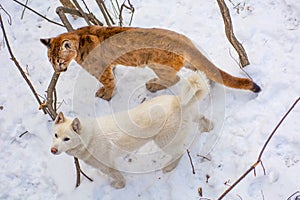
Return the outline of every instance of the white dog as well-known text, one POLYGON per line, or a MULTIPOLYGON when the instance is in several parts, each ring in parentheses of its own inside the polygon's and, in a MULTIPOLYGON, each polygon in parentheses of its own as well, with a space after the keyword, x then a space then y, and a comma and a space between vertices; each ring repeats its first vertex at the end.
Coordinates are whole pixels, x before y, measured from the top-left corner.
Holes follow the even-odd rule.
POLYGON ((202 130, 208 130, 212 123, 200 114, 197 108, 197 101, 205 97, 209 92, 207 80, 204 76, 195 73, 187 79, 179 96, 167 95, 157 97, 145 102, 134 108, 125 112, 116 113, 112 115, 96 118, 79 118, 71 119, 64 116, 63 113, 59 113, 53 126, 53 142, 51 152, 56 155, 65 152, 70 155, 78 158, 82 160, 86 163, 98 169, 109 176, 113 179, 111 185, 116 188, 121 188, 125 187, 125 180, 118 167, 115 163, 115 159, 119 157, 125 156, 130 152, 136 151, 147 143, 153 141, 163 152, 172 157, 171 161, 168 162, 163 169, 164 172, 168 172, 175 168, 187 147, 185 143, 188 134, 196 131, 192 128, 193 121, 202 119, 202 130))

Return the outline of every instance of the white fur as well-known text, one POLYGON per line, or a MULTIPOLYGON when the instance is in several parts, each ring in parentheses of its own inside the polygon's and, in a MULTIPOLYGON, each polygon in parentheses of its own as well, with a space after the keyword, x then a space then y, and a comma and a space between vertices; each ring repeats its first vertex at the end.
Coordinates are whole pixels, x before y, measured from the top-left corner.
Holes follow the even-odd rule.
POLYGON ((108 175, 113 179, 112 185, 116 188, 121 188, 125 186, 125 180, 122 174, 116 169, 115 160, 117 157, 124 156, 129 152, 135 151, 147 143, 153 141, 166 153, 172 156, 173 160, 163 169, 165 172, 170 171, 175 168, 183 152, 182 151, 185 147, 184 141, 188 134, 193 131, 192 124, 195 119, 204 118, 198 111, 196 102, 206 96, 209 91, 206 78, 195 73, 184 83, 182 93, 178 96, 166 95, 157 97, 145 102, 138 106, 130 110, 95 119, 94 118, 72 119, 65 117, 61 112, 57 117, 53 126, 53 142, 51 150, 53 154, 59 154, 65 152, 70 155, 78 158, 108 175), (69 140, 64 142, 65 138, 69 138, 69 140))

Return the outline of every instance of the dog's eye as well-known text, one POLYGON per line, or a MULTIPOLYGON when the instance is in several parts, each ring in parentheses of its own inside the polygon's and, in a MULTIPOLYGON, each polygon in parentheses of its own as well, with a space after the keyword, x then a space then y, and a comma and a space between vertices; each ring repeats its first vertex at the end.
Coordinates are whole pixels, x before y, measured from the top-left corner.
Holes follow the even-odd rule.
POLYGON ((55 138, 58 138, 58 136, 55 132, 55 138))
POLYGON ((67 137, 62 140, 64 141, 69 141, 70 139, 71 138, 67 138, 67 137))

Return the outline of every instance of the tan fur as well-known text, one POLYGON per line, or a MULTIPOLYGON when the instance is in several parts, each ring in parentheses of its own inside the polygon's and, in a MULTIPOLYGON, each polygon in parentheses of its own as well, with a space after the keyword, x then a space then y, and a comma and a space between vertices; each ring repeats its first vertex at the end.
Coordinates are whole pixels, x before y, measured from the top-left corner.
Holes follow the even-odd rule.
POLYGON ((184 66, 191 69, 195 69, 203 71, 209 79, 233 88, 249 90, 255 92, 259 92, 261 88, 248 78, 240 78, 234 77, 218 68, 205 57, 193 44, 186 36, 164 29, 150 29, 138 28, 89 26, 71 32, 65 33, 53 38, 46 40, 41 38, 41 42, 45 44, 48 48, 48 57, 53 66, 55 71, 59 72, 66 71, 71 60, 73 59, 91 74, 95 76, 104 86, 97 91, 96 96, 108 100, 112 97, 115 86, 112 68, 117 65, 142 67, 146 65, 152 69, 158 77, 151 80, 146 83, 146 88, 152 92, 160 90, 173 85, 179 81, 179 77, 175 74, 184 66), (89 61, 92 57, 90 56, 93 49, 99 61, 89 61), (109 60, 109 63, 105 63, 105 59, 109 60))

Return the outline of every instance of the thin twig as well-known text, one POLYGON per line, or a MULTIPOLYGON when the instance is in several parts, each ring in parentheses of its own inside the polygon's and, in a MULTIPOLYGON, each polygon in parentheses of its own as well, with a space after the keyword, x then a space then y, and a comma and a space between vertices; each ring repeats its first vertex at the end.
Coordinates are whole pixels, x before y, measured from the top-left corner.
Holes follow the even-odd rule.
POLYGON ((84 175, 83 176, 87 178, 89 181, 93 182, 93 179, 92 179, 85 174, 81 169, 80 167, 79 160, 77 157, 74 157, 74 161, 76 169, 76 174, 77 174, 76 178, 77 176, 76 182, 76 186, 77 188, 80 184, 81 183, 80 178, 80 173, 84 175))
POLYGON ((78 0, 73 0, 73 2, 75 5, 77 9, 80 13, 82 18, 83 18, 86 22, 90 27, 91 24, 87 15, 83 10, 80 5, 77 1, 78 0))
POLYGON ((89 181, 94 182, 92 181, 94 180, 89 177, 80 169, 81 174, 85 175, 83 176, 86 177, 89 181))
POLYGON ((197 156, 202 158, 203 159, 210 161, 212 160, 207 157, 199 154, 197 154, 197 156))
POLYGON ((9 18, 8 23, 10 25, 12 25, 12 19, 9 13, 5 10, 1 4, 0 5, 0 10, 3 10, 4 12, 8 17, 9 18))
MULTIPOLYGON (((117 13, 120 11, 118 7, 118 12, 116 8, 116 7, 113 2, 114 1, 110 0, 113 10, 115 17, 119 16, 118 15, 117 13)), ((117 0, 115 1, 117 2, 117 0)), ((119 4, 117 4, 117 5, 118 5, 119 4)))
POLYGON ((74 157, 74 161, 76 168, 76 172, 77 176, 75 177, 77 177, 76 182, 76 187, 78 187, 79 186, 81 181, 80 180, 80 171, 81 171, 78 158, 76 157, 74 157))
POLYGON ((103 2, 102 5, 104 10, 107 14, 109 18, 113 25, 115 24, 115 23, 108 10, 103 0, 101 1, 103 2))
MULTIPOLYGON (((23 19, 26 8, 26 7, 24 7, 21 15, 21 21, 23 19)), ((28 0, 26 0, 25 4, 27 7, 28 2, 28 0)))
POLYGON ((123 10, 124 6, 125 8, 130 10, 132 13, 131 18, 129 24, 130 25, 131 25, 133 17, 134 12, 135 10, 133 6, 130 1, 131 0, 127 0, 127 1, 129 5, 128 7, 125 3, 126 3, 126 0, 125 0, 121 6, 119 16, 119 25, 122 26, 123 24, 123 16, 122 18, 123 10))
MULTIPOLYGON (((11 60, 14 62, 22 76, 30 88, 33 94, 37 101, 38 101, 39 105, 43 104, 42 103, 39 97, 32 84, 28 78, 26 74, 23 70, 16 58, 15 58, 9 43, 6 33, 4 25, 2 19, 1 12, 0 15, 0 21, 3 34, 8 50, 11 57, 11 60)), ((43 109, 44 113, 46 113, 45 109, 43 109)))
POLYGON ((51 20, 44 16, 39 13, 31 8, 20 2, 16 0, 12 0, 15 2, 19 4, 20 5, 21 5, 34 13, 46 20, 51 23, 64 27, 65 26, 61 24, 51 20))
POLYGON ((102 13, 107 25, 110 26, 115 23, 113 22, 115 21, 113 21, 111 16, 109 14, 103 1, 104 0, 96 0, 96 4, 97 3, 99 8, 101 12, 102 13), (111 20, 112 24, 110 22, 111 20))
POLYGON ((230 56, 235 62, 243 72, 243 74, 244 72, 246 76, 251 80, 253 80, 251 76, 247 73, 241 65, 241 63, 240 63, 235 59, 231 53, 230 48, 229 50, 229 54, 230 56))
POLYGON ((83 3, 88 13, 91 14, 91 13, 85 1, 86 0, 82 0, 83 3))
POLYGON ((26 134, 27 133, 29 132, 27 131, 23 132, 23 133, 19 135, 19 139, 20 138, 26 134))
POLYGON ((295 192, 291 195, 289 196, 287 200, 293 200, 291 198, 295 195, 299 193, 300 195, 300 191, 297 191, 295 192))
POLYGON ((288 111, 282 118, 277 125, 268 138, 263 147, 259 155, 258 160, 261 160, 262 154, 263 156, 264 151, 266 148, 271 139, 277 130, 288 115, 293 109, 300 99, 300 97, 299 97, 290 108, 288 111))
POLYGON ((195 171, 192 159, 190 155, 190 151, 188 149, 186 150, 188 155, 189 159, 192 169, 192 173, 195 174, 195 171))
POLYGON ((60 103, 59 101, 56 111, 57 110, 61 107, 64 102, 65 104, 65 101, 63 99, 60 103))
MULTIPOLYGON (((257 161, 243 174, 227 189, 218 199, 219 200, 223 199, 238 183, 242 180, 253 170, 255 170, 256 166, 259 164, 261 164, 264 170, 261 159, 264 152, 268 144, 275 133, 285 119, 293 109, 299 101, 300 100, 300 96, 293 104, 286 113, 281 119, 264 144, 263 147, 260 152, 257 161)), ((265 169, 264 172, 265 174, 265 169)))

